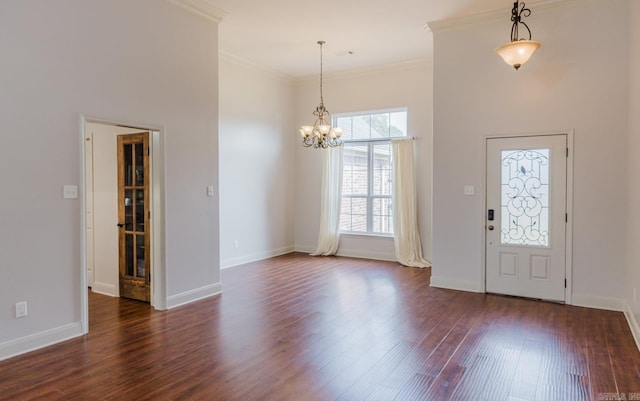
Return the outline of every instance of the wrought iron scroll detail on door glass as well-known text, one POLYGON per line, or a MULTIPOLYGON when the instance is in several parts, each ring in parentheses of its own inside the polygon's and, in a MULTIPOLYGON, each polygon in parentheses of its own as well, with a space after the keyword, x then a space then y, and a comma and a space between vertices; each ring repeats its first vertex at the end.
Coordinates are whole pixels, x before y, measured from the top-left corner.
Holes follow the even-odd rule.
POLYGON ((501 185, 501 244, 549 247, 549 233, 549 149, 502 150, 501 185))

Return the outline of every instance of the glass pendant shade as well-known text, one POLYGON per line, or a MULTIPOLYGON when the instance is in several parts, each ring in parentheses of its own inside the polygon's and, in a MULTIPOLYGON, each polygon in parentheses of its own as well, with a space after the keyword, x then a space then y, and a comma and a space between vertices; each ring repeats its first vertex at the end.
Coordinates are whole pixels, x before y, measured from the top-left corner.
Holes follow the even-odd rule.
POLYGON ((495 53, 502 57, 503 60, 508 64, 512 66, 517 70, 523 64, 527 62, 535 51, 541 46, 540 42, 532 40, 521 40, 517 41, 513 41, 505 44, 495 49, 495 53))
POLYGON ((302 126, 300 129, 300 133, 303 138, 308 138, 311 134, 313 130, 313 127, 311 126, 302 126))

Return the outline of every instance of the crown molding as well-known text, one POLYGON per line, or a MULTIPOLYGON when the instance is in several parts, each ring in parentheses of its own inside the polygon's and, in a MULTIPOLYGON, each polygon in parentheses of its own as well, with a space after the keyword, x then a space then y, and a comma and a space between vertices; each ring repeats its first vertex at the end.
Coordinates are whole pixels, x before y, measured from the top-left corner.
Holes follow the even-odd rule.
POLYGON ((225 18, 227 14, 221 10, 215 7, 207 0, 168 0, 168 1, 181 7, 193 13, 206 18, 215 22, 219 24, 225 18))
POLYGON ((275 78, 287 81, 292 81, 294 78, 291 76, 280 71, 273 69, 267 67, 256 63, 235 55, 226 51, 219 49, 218 52, 218 59, 222 61, 237 65, 243 67, 262 73, 275 78))
MULTIPOLYGON (((372 75, 389 72, 405 71, 420 68, 430 68, 433 64, 432 58, 421 58, 419 59, 411 60, 397 63, 373 66, 366 67, 341 71, 330 73, 324 73, 322 78, 326 81, 331 80, 335 80, 372 75)), ((309 76, 295 78, 295 83, 300 84, 316 80, 318 79, 318 75, 311 75, 309 76)))
MULTIPOLYGON (((458 17, 434 21, 425 24, 424 29, 433 33, 461 29, 494 22, 508 20, 511 15, 511 9, 503 9, 484 12, 468 16, 458 17)), ((531 1, 527 6, 535 11, 555 8, 570 3, 576 2, 581 0, 542 0, 538 1, 531 1)))
MULTIPOLYGON (((433 64, 432 58, 422 58, 418 59, 391 64, 366 67, 323 74, 324 80, 334 80, 378 74, 387 72, 402 71, 420 68, 430 68, 433 64)), ((220 49, 218 52, 219 60, 250 69, 281 80, 299 84, 317 80, 319 75, 311 75, 299 77, 284 73, 278 70, 269 68, 220 49)))

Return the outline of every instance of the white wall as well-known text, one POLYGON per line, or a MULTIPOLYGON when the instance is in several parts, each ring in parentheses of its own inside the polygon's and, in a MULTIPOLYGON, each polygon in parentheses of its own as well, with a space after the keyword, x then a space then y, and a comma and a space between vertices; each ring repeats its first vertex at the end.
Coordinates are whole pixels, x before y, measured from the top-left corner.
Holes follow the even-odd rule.
MULTIPOLYGON (((628 164, 627 175, 627 183, 628 193, 626 222, 627 220, 627 268, 625 280, 626 285, 625 292, 626 301, 635 317, 636 322, 640 322, 640 210, 638 206, 640 202, 640 76, 640 26, 636 23, 640 17, 640 2, 631 0, 628 20, 630 32, 629 39, 629 52, 630 56, 629 69, 629 141, 627 149, 628 164), (636 292, 636 298, 633 297, 634 288, 636 292)), ((636 335, 640 341, 640 331, 636 335)))
POLYGON ((0 179, 5 189, 0 200, 0 325, 0 358, 81 333, 81 199, 62 200, 62 185, 67 184, 79 185, 82 191, 80 113, 100 118, 151 124, 163 128, 166 237, 167 302, 170 306, 219 291, 220 287, 217 196, 206 198, 206 185, 218 185, 217 131, 218 121, 217 24, 166 1, 148 0, 38 0, 28 1, 3 1, 0 16, 0 48, 4 49, 0 68, 0 119, 3 125, 0 137, 0 179), (21 320, 14 317, 14 304, 20 300, 29 302, 29 316, 21 320))
POLYGON ((294 105, 292 84, 289 80, 258 69, 232 57, 221 55, 220 64, 220 112, 219 135, 220 151, 219 157, 220 169, 220 250, 221 266, 226 267, 261 259, 293 251, 294 169, 294 138, 296 134, 293 122, 294 105))
MULTIPOLYGON (((364 72, 325 76, 324 83, 324 98, 326 106, 333 114, 403 107, 408 107, 408 134, 415 137, 418 199, 419 226, 425 258, 431 259, 431 224, 430 220, 431 200, 432 70, 430 62, 420 61, 364 72)), ((296 160, 295 243, 296 250, 310 252, 316 249, 319 227, 322 156, 322 151, 311 148, 303 148, 298 134, 295 147, 296 160)), ((395 260, 393 238, 342 235, 338 255, 365 257, 378 259, 395 260)), ((313 111, 319 102, 319 87, 318 76, 296 83, 296 127, 313 123, 313 111)))
POLYGON ((621 304, 625 259, 625 213, 627 113, 627 0, 587 0, 577 7, 571 2, 536 8, 532 5, 532 15, 527 20, 535 38, 542 42, 542 47, 518 72, 507 65, 491 50, 509 39, 509 17, 507 8, 504 16, 471 26, 434 24, 434 171, 433 280, 471 289, 480 289, 484 222, 483 197, 484 188, 483 139, 485 135, 546 132, 575 129, 574 169, 573 260, 573 300, 592 305, 621 304), (464 184, 475 185, 479 191, 475 197, 463 196, 464 184))

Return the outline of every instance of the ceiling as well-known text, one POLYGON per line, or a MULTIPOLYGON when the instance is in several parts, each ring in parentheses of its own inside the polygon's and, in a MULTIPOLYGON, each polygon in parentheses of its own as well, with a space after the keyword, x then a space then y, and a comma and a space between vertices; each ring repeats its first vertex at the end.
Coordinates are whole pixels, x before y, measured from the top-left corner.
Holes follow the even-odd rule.
POLYGON ((222 53, 243 59, 262 68, 293 78, 307 77, 319 73, 319 51, 318 40, 324 40, 324 73, 364 69, 380 66, 430 58, 432 54, 431 34, 424 26, 428 22, 505 9, 505 39, 508 39, 510 23, 509 18, 512 0, 325 0, 321 1, 301 0, 206 0, 213 6, 226 14, 219 26, 219 46, 222 53))

